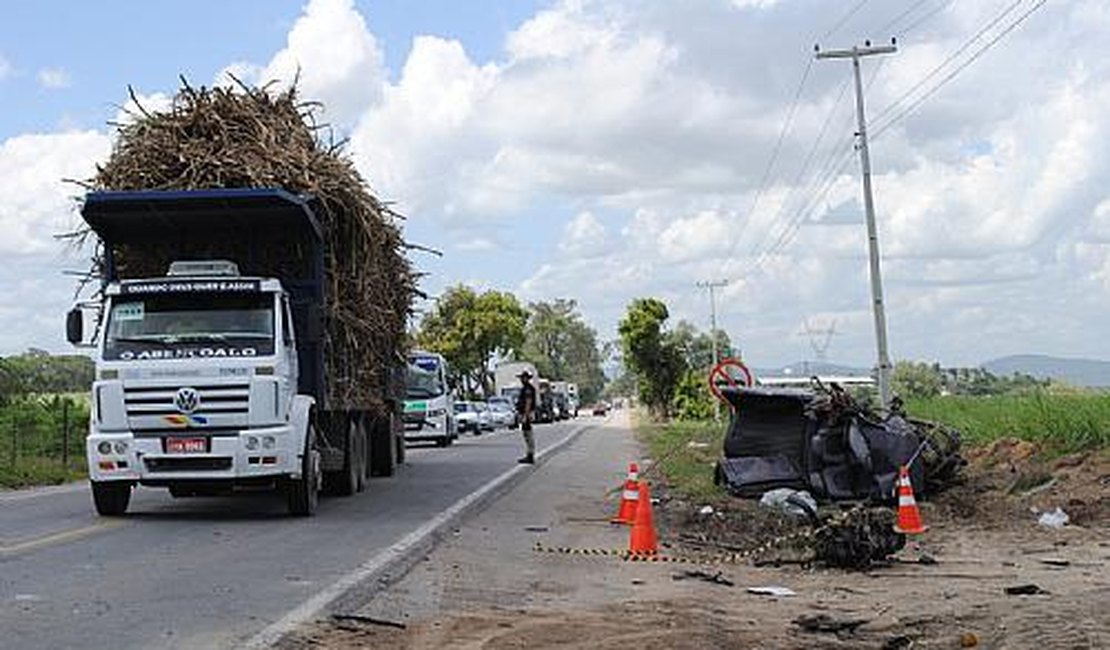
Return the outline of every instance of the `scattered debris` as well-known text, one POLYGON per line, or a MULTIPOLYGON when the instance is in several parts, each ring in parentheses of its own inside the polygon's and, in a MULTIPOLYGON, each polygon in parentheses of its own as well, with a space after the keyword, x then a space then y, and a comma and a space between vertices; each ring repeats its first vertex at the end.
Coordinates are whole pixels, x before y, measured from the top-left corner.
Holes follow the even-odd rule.
POLYGON ((807 632, 816 633, 830 633, 839 634, 843 632, 852 633, 859 627, 869 622, 871 619, 838 619, 826 614, 803 615, 796 618, 791 622, 807 632))
POLYGON ((523 529, 527 532, 536 533, 540 533, 549 532, 549 527, 545 526, 527 526, 523 529))
POLYGON ((688 570, 681 573, 672 575, 672 579, 676 581, 691 579, 695 579, 711 583, 730 587, 734 586, 734 582, 723 576, 722 572, 709 573, 705 571, 697 570, 688 570))
POLYGON ((894 531, 895 516, 889 509, 856 507, 817 529, 814 534, 813 545, 816 559, 829 566, 853 569, 863 569, 882 561, 903 548, 905 544, 905 536, 894 531))
POLYGON ((1041 514, 1037 523, 1042 526, 1054 529, 1061 529, 1067 525, 1070 520, 1069 515, 1058 506, 1054 511, 1041 514))
POLYGON ((1052 557, 1047 558, 1040 558, 1038 561, 1043 564, 1056 567, 1066 567, 1070 566, 1071 562, 1064 558, 1052 557))
POLYGON ((710 447, 709 443, 690 440, 687 444, 687 448, 698 449, 704 449, 710 447))
POLYGON ((1016 595, 1020 596, 1029 595, 1047 595, 1051 593, 1034 584, 1030 583, 1028 584, 1018 585, 1004 588, 1004 593, 1008 595, 1016 595))
POLYGON ((966 632, 961 635, 960 640, 961 647, 966 648, 973 648, 979 646, 979 637, 975 634, 970 632, 966 632))
POLYGON ((333 614, 331 618, 335 621, 340 622, 356 622, 362 624, 390 627, 398 629, 407 629, 406 623, 353 614, 333 614))
POLYGON ((705 505, 698 510, 698 514, 704 516, 711 515, 715 512, 714 508, 710 505, 705 505))
POLYGON ((909 648, 913 645, 913 639, 906 635, 898 635, 887 639, 881 646, 882 650, 901 650, 909 648))
POLYGON ((759 502, 760 506, 783 513, 789 516, 803 518, 816 518, 817 504, 812 495, 807 491, 788 488, 778 488, 764 493, 759 502))
POLYGON ((796 592, 786 587, 778 586, 763 586, 761 587, 748 587, 746 592, 757 595, 763 595, 777 597, 789 597, 796 596, 796 592))

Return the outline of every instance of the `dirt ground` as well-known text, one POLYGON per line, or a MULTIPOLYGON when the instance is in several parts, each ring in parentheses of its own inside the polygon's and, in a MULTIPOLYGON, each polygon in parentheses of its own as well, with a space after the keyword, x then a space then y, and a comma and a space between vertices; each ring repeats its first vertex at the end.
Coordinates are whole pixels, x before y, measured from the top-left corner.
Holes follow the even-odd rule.
MULTIPOLYGON (((283 642, 280 648, 481 648, 697 649, 706 648, 1036 648, 1043 650, 1110 647, 1110 498, 1110 457, 1106 453, 1039 461, 1036 448, 1014 440, 970 452, 964 484, 921 504, 928 531, 912 539, 892 561, 863 571, 845 571, 796 562, 798 554, 787 548, 764 555, 760 561, 711 566, 677 563, 628 563, 617 558, 537 553, 528 546, 537 540, 552 545, 614 547, 628 536, 597 515, 614 509, 612 498, 585 483, 558 495, 519 495, 521 506, 507 513, 481 515, 397 584, 351 617, 324 621, 283 642), (1059 531, 1036 524, 1039 513, 1061 507, 1072 519, 1059 531), (791 597, 749 594, 748 587, 783 586, 795 592, 791 597), (1006 588, 1023 587, 1037 593, 1008 596, 1006 588), (537 517, 537 508, 550 508, 550 515, 537 517)), ((684 556, 714 545, 742 549, 793 530, 793 525, 746 502, 726 499, 714 504, 714 514, 698 514, 704 504, 683 503, 664 494, 655 512, 665 555, 684 556)), ((583 469, 605 450, 589 449, 562 461, 583 469)))

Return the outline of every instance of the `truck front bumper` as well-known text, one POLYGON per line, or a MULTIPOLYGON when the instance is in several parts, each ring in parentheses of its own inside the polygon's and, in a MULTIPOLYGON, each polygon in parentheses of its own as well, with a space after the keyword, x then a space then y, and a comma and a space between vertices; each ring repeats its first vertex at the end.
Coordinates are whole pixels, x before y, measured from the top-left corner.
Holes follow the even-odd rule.
POLYGON ((155 484, 165 484, 177 481, 235 481, 300 474, 302 445, 300 437, 295 435, 291 425, 246 429, 230 435, 206 435, 203 429, 192 429, 159 437, 136 436, 133 432, 111 433, 93 432, 87 439, 87 454, 90 479, 94 481, 124 481, 155 484), (206 442, 201 450, 184 453, 170 453, 168 449, 170 438, 202 439, 206 442))

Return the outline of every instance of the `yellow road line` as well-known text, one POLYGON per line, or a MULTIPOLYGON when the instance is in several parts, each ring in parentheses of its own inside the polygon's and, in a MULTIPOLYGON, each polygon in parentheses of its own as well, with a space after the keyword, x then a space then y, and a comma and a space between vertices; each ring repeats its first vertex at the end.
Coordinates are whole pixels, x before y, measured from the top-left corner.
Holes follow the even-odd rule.
POLYGON ((100 532, 105 531, 123 526, 126 522, 113 520, 106 520, 92 525, 60 531, 34 538, 8 543, 0 543, 0 558, 40 549, 49 546, 73 541, 100 532))

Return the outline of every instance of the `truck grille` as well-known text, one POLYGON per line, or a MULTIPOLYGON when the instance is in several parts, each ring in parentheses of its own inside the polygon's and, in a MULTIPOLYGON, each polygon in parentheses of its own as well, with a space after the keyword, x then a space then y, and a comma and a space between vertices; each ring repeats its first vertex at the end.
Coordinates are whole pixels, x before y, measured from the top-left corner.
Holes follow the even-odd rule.
POLYGON ((232 465, 232 457, 197 457, 157 457, 144 459, 147 469, 152 472, 178 472, 201 471, 217 471, 230 469, 232 465))
MULTIPOLYGON (((199 395, 198 407, 191 413, 197 415, 234 414, 247 414, 249 406, 249 384, 229 384, 225 385, 193 386, 199 395)), ((182 413, 175 404, 175 398, 180 387, 124 387, 124 397, 128 417, 171 415, 182 413)))

